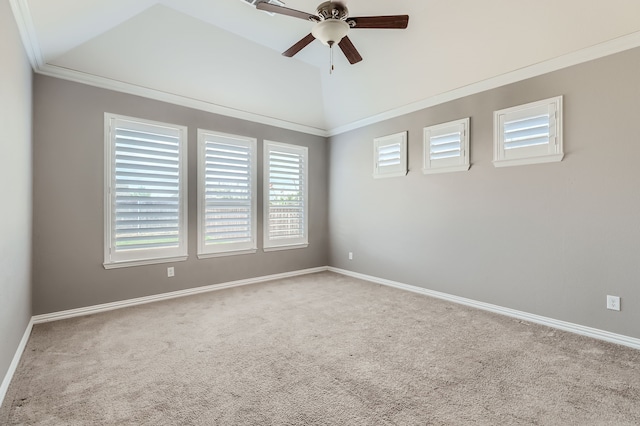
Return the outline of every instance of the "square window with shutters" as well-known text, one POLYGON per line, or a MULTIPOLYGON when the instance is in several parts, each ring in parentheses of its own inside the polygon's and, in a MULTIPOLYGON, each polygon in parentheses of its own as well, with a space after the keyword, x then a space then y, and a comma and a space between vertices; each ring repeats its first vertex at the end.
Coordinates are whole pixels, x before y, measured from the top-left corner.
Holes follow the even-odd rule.
POLYGON ((303 248, 308 246, 308 148, 300 146, 269 141, 264 141, 264 251, 303 248))
POLYGON ((255 253, 257 249, 256 234, 256 208, 257 204, 256 183, 257 176, 256 139, 198 129, 198 257, 203 258, 217 256, 255 253))
POLYGON ((469 118, 462 119, 424 128, 423 151, 423 173, 428 174, 449 172, 464 171, 468 170, 470 166, 469 159, 469 118))
POLYGON ((562 114, 563 98, 561 96, 539 101, 494 112, 494 166, 498 167, 553 162, 558 162, 563 159, 562 114))
POLYGON ((108 269, 121 267, 186 260, 187 256, 186 151, 187 127, 155 122, 105 113, 105 246, 104 267, 108 269))
POLYGON ((374 178, 382 178, 404 176, 407 174, 407 131, 374 139, 374 178))

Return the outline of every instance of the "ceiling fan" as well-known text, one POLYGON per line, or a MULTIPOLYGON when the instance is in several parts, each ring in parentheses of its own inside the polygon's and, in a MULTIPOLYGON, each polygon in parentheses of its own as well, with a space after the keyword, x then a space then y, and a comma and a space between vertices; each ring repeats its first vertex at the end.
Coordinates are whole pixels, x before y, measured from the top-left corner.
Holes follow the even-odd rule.
POLYGON ((350 29, 405 29, 408 25, 409 15, 350 17, 348 9, 344 3, 336 1, 325 1, 319 5, 315 14, 308 13, 288 8, 266 1, 262 1, 256 4, 256 9, 303 19, 315 23, 312 32, 281 54, 287 57, 292 57, 316 39, 332 48, 336 42, 350 63, 355 64, 363 59, 347 35, 350 29))

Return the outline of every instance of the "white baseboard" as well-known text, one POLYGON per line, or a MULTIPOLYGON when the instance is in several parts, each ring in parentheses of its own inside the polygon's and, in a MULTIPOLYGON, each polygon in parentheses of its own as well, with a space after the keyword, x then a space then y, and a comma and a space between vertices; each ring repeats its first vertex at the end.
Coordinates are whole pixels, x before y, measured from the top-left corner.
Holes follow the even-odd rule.
POLYGON ((98 305, 46 314, 33 316, 29 322, 9 368, 0 387, 0 405, 2 405, 10 383, 16 370, 31 333, 33 325, 53 321, 76 317, 159 301, 225 289, 325 271, 329 271, 387 286, 441 299, 539 324, 633 348, 640 349, 640 339, 613 333, 606 331, 533 314, 469 299, 419 287, 333 267, 318 267, 309 269, 288 272, 189 289, 98 305))
POLYGON ((2 406, 11 381, 20 361, 22 355, 29 339, 32 329, 34 323, 32 317, 28 324, 10 365, 8 370, 0 386, 0 406, 2 406))
POLYGON ((640 339, 635 338, 581 325, 533 314, 461 297, 402 283, 329 266, 327 270, 340 274, 420 294, 429 296, 464 305, 542 325, 609 342, 630 347, 636 349, 640 349, 640 339))
POLYGON ((33 316, 29 322, 12 361, 0 387, 0 407, 3 402, 14 374, 17 368, 31 333, 34 324, 38 324, 86 315, 94 314, 127 307, 203 293, 264 282, 320 272, 328 271, 328 266, 319 267, 276 274, 246 279, 188 289, 144 297, 86 307, 40 315, 33 316))
POLYGON ((117 309, 187 296, 214 291, 280 279, 320 272, 327 271, 328 267, 324 266, 315 268, 294 271, 252 278, 205 286, 148 296, 120 301, 97 305, 45 314, 33 316, 33 324, 37 324, 65 319, 104 312, 117 309))

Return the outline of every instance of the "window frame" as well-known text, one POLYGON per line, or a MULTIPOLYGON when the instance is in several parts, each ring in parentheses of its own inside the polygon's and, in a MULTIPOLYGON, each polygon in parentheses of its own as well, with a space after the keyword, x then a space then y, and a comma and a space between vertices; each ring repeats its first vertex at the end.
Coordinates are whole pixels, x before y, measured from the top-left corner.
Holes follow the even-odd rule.
POLYGON ((423 174, 431 174, 452 172, 465 171, 469 170, 470 164, 469 139, 470 117, 456 120, 434 125, 423 128, 423 166, 422 170, 423 174), (441 159, 431 159, 431 138, 441 136, 450 133, 454 133, 459 129, 461 134, 460 143, 460 155, 456 157, 441 159))
POLYGON ((104 269, 111 269, 183 261, 188 259, 188 213, 187 180, 188 130, 186 126, 166 123, 140 118, 121 115, 105 112, 104 117, 104 223, 104 269), (179 152, 178 166, 179 192, 178 247, 174 248, 142 249, 116 253, 115 247, 113 222, 115 213, 113 208, 116 195, 114 190, 115 186, 115 134, 113 130, 119 121, 129 122, 135 125, 130 128, 136 129, 149 128, 153 127, 170 129, 179 133, 179 152))
POLYGON ((304 146, 267 140, 263 140, 263 251, 268 252, 282 250, 306 248, 309 244, 309 198, 308 177, 309 161, 308 148, 304 146), (283 151, 302 156, 304 161, 303 176, 303 237, 299 238, 285 239, 284 242, 270 239, 269 231, 270 191, 270 147, 274 147, 283 151))
POLYGON ((395 177, 406 176, 408 172, 408 162, 407 149, 408 131, 401 132, 381 137, 374 139, 373 148, 373 176, 375 179, 395 177), (397 165, 385 167, 380 165, 380 159, 379 152, 380 148, 391 146, 396 144, 400 144, 400 163, 397 165))
POLYGON ((545 163, 562 161, 564 156, 563 147, 563 95, 551 98, 494 111, 494 158, 493 163, 495 167, 503 167, 545 163), (509 158, 505 147, 504 126, 509 116, 512 121, 534 117, 545 109, 550 114, 549 127, 549 142, 545 144, 520 148, 509 158))
POLYGON ((198 259, 227 256, 250 254, 257 253, 257 172, 257 139, 240 135, 231 134, 198 128, 197 132, 198 144, 198 165, 197 210, 198 214, 197 231, 197 255, 198 259), (251 230, 251 241, 246 243, 235 243, 223 244, 218 246, 227 249, 218 249, 214 246, 206 246, 204 236, 206 231, 205 220, 205 197, 206 159, 205 155, 206 143, 208 136, 226 139, 228 143, 233 144, 233 140, 248 144, 251 153, 250 172, 251 214, 250 222, 251 230))

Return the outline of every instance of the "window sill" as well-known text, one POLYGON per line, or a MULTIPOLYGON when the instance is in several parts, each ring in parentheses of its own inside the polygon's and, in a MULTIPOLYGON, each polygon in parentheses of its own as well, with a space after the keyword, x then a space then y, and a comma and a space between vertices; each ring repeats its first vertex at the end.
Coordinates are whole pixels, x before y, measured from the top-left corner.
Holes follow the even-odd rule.
POLYGON ((533 164, 549 163, 554 162, 559 162, 563 159, 564 155, 562 152, 561 154, 557 154, 547 155, 538 157, 534 157, 511 159, 495 160, 493 161, 494 167, 502 167, 517 166, 533 164))
POLYGON ((104 268, 108 270, 113 269, 131 267, 149 265, 156 264, 177 262, 186 261, 188 258, 188 256, 179 256, 175 257, 150 259, 131 261, 121 261, 117 262, 103 263, 104 268))
POLYGON ((197 255, 198 259, 203 259, 219 257, 223 257, 239 255, 254 254, 257 252, 257 249, 247 249, 243 250, 229 251, 224 252, 210 253, 200 253, 197 255))
POLYGON ((268 252, 284 250, 290 250, 294 249, 307 248, 309 244, 308 243, 305 243, 301 244, 296 244, 277 246, 268 247, 264 247, 263 250, 264 252, 268 252))
POLYGON ((402 171, 398 172, 388 173, 376 174, 372 174, 375 179, 387 178, 394 177, 399 177, 406 176, 408 172, 409 171, 402 171))
POLYGON ((423 174, 433 174, 453 172, 467 171, 470 169, 470 165, 466 164, 468 165, 453 166, 449 167, 433 168, 428 169, 424 168, 422 170, 423 174))

